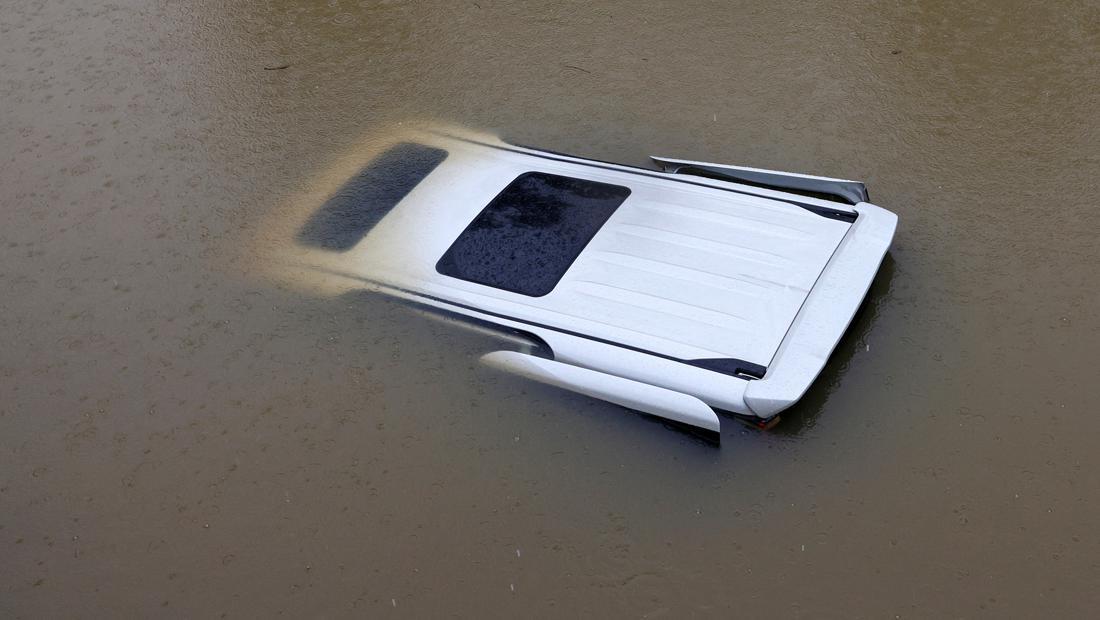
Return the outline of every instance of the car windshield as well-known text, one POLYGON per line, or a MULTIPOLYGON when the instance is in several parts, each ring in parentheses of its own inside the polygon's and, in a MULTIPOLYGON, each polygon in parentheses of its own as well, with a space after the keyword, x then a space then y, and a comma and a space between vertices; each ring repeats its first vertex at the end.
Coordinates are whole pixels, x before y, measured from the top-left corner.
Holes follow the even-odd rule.
POLYGON ((371 162, 333 194, 310 218, 299 232, 297 241, 304 245, 332 251, 346 251, 353 247, 386 215, 447 157, 446 150, 413 143, 400 143, 388 149, 371 162))

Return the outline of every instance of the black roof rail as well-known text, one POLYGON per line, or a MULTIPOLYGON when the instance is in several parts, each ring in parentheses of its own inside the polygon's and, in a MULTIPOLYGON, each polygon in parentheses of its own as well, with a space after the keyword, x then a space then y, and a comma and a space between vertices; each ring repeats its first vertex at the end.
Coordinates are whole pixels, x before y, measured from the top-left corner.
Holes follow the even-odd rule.
POLYGON ((772 189, 852 205, 862 202, 869 202, 869 193, 862 182, 790 173, 761 169, 650 156, 667 173, 691 175, 734 182, 762 188, 772 189))

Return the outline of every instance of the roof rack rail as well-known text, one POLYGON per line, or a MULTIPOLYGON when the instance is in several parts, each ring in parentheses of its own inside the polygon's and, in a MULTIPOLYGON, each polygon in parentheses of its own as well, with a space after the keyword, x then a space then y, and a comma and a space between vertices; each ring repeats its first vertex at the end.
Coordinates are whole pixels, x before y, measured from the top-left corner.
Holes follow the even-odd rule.
POLYGON ((745 184, 753 186, 782 191, 853 205, 863 202, 869 202, 868 192, 863 182, 782 172, 771 170, 651 156, 652 160, 661 166, 666 173, 691 175, 745 184))

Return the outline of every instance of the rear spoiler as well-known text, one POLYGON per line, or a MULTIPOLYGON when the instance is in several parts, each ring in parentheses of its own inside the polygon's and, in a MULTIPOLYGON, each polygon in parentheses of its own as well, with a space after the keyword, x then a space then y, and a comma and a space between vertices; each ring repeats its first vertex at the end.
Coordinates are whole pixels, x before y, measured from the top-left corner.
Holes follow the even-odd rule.
POLYGON ((869 201, 868 192, 863 182, 806 175, 754 168, 651 156, 652 160, 661 166, 666 173, 693 175, 745 184, 753 186, 789 192, 851 205, 869 201))
POLYGON ((687 394, 576 366, 512 351, 498 351, 481 356, 481 362, 488 366, 542 383, 562 388, 666 419, 715 432, 720 432, 720 422, 714 410, 699 399, 687 394))

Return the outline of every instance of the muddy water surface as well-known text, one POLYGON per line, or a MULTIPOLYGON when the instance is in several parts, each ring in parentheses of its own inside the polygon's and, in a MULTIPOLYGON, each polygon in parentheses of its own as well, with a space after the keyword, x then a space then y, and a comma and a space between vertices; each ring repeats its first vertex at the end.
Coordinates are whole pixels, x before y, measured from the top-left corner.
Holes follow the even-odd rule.
POLYGON ((1100 7, 1089 1, 665 3, 371 2, 83 2, 0 2, 0 616, 455 616, 1086 617, 1100 605, 1100 380, 1100 245, 1100 7), (896 242, 864 310, 819 382, 774 432, 762 434, 727 422, 719 448, 610 405, 493 374, 472 361, 489 344, 372 297, 299 286, 271 266, 294 234, 272 223, 301 207, 340 163, 396 124, 427 119, 496 131, 523 143, 643 166, 651 153, 866 179, 875 200, 902 218, 896 242))

